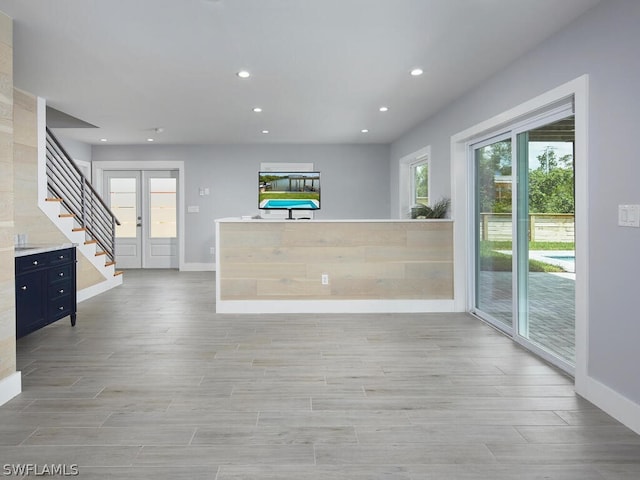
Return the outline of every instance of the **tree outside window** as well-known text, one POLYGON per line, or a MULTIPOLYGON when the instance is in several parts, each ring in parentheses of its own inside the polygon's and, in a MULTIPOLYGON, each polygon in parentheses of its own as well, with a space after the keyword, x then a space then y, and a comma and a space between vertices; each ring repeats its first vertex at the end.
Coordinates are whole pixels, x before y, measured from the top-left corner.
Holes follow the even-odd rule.
POLYGON ((425 205, 429 205, 428 178, 429 173, 428 170, 428 162, 426 161, 413 165, 412 168, 413 201, 414 205, 420 204, 425 205))

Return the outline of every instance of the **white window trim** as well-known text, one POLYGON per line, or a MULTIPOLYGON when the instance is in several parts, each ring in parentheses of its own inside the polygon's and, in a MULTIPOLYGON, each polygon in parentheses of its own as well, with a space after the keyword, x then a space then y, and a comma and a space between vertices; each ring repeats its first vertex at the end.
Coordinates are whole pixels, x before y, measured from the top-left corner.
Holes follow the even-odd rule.
POLYGON ((432 178, 431 173, 431 146, 426 146, 404 157, 399 160, 399 205, 398 218, 409 218, 412 205, 414 204, 414 188, 412 170, 415 166, 426 163, 429 169, 428 186, 428 193, 431 194, 431 182, 432 178))

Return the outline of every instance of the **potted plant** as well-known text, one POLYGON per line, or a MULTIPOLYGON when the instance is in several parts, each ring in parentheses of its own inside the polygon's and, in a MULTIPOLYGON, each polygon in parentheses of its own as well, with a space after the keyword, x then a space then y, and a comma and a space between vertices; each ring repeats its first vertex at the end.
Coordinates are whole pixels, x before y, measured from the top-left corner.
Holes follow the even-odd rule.
POLYGON ((421 204, 415 206, 411 208, 411 219, 440 219, 446 217, 450 204, 450 198, 442 198, 430 206, 421 204))

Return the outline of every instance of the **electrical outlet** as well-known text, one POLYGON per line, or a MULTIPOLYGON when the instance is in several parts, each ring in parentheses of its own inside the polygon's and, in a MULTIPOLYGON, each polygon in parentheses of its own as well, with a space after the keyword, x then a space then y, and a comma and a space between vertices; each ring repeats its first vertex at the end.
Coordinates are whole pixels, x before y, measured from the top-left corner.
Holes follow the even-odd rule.
POLYGON ((321 277, 321 281, 322 285, 328 285, 329 283, 329 275, 327 274, 322 274, 321 277))

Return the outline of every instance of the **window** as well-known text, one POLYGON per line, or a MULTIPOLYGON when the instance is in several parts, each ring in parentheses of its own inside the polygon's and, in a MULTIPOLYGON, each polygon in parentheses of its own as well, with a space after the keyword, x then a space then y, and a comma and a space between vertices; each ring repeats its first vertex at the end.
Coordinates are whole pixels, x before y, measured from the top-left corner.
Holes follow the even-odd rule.
POLYGON ((176 238, 177 230, 177 222, 176 201, 177 185, 176 178, 149 178, 149 185, 150 219, 150 234, 151 238, 176 238))
POLYGON ((411 174, 412 188, 411 188, 413 204, 416 205, 418 204, 429 205, 429 186, 428 181, 429 179, 428 162, 426 159, 411 165, 411 174))
POLYGON ((425 205, 429 205, 430 185, 429 165, 430 153, 430 147, 427 146, 399 160, 399 187, 400 199, 399 206, 400 210, 399 215, 400 218, 406 218, 410 216, 412 208, 419 204, 425 205))

